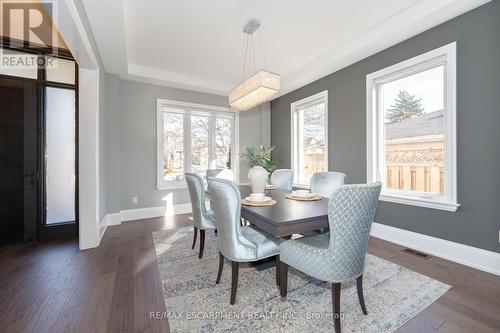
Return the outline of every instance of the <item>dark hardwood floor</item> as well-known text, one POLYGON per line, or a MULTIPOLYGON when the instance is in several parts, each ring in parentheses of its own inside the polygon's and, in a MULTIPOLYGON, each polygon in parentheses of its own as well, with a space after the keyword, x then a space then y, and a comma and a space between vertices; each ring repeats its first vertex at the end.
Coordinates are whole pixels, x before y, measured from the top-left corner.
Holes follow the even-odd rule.
MULTIPOLYGON (((168 332, 168 321, 164 319, 150 319, 150 312, 165 311, 162 289, 151 235, 153 231, 191 224, 190 215, 180 215, 172 218, 144 220, 124 223, 120 226, 108 228, 99 248, 79 252, 77 241, 51 242, 0 248, 0 332, 168 332)), ((424 259, 401 251, 402 247, 372 237, 369 244, 369 252, 385 259, 454 286, 444 296, 400 328, 397 332, 500 332, 500 277, 473 269, 435 257, 424 259)))

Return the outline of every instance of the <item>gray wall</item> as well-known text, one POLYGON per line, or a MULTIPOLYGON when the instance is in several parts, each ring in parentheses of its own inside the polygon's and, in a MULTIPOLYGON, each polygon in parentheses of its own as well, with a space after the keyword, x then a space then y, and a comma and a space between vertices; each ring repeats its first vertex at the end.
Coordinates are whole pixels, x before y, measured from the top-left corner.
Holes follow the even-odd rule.
POLYGON ((105 105, 106 114, 104 122, 106 130, 101 138, 105 144, 104 150, 105 152, 105 164, 106 186, 105 191, 100 193, 106 198, 107 209, 106 213, 117 213, 120 209, 120 150, 119 139, 120 135, 119 120, 119 79, 116 75, 106 74, 106 107, 105 105))
POLYGON ((142 83, 119 79, 116 75, 108 74, 106 79, 108 95, 107 106, 107 171, 108 177, 106 194, 108 206, 108 213, 115 213, 121 210, 164 206, 166 202, 162 200, 168 193, 173 193, 173 204, 181 204, 190 202, 188 193, 186 189, 164 191, 156 190, 156 99, 160 98, 220 106, 227 106, 227 97, 208 94, 142 83), (138 197, 138 204, 131 204, 134 196, 138 197))
POLYGON ((290 103, 326 89, 329 94, 329 154, 330 170, 346 172, 349 183, 366 182, 366 75, 378 70, 457 40, 457 92, 458 198, 462 206, 454 213, 385 202, 381 201, 375 218, 376 222, 500 253, 499 239, 500 217, 498 210, 500 203, 500 107, 500 1, 494 1, 334 73, 279 98, 271 103, 271 143, 279 147, 274 156, 279 167, 290 167, 290 103))
MULTIPOLYGON (((105 198, 107 213, 115 213, 121 210, 164 206, 166 202, 162 200, 168 193, 173 193, 173 204, 181 204, 190 202, 188 193, 186 189, 164 191, 156 190, 156 99, 160 98, 227 107, 227 97, 208 94, 124 80, 115 75, 106 74, 106 116, 104 120, 106 127, 104 138, 106 145, 103 150, 105 154, 105 173, 106 177, 105 192, 105 198), (138 197, 138 204, 131 204, 134 196, 138 197)), ((268 103, 257 108, 240 113, 240 150, 248 146, 270 145, 270 107, 268 103)), ((240 179, 246 182, 248 170, 245 161, 240 161, 240 179)))
MULTIPOLYGON (((246 147, 255 147, 261 145, 270 146, 270 103, 266 103, 262 105, 246 111, 239 112, 240 123, 239 140, 240 153, 243 153, 246 147)), ((248 182, 248 175, 249 165, 244 159, 240 159, 240 166, 239 178, 241 182, 248 182)))
MULTIPOLYGON (((187 102, 223 106, 227 106, 227 97, 200 93, 191 91, 159 86, 119 79, 116 75, 106 74, 106 148, 106 201, 108 213, 115 213, 121 210, 162 206, 167 203, 162 200, 168 193, 173 193, 173 204, 181 204, 190 202, 188 193, 185 189, 166 191, 156 190, 156 98, 172 99, 187 102), (131 204, 134 196, 138 197, 139 204, 131 204)), ((269 130, 270 123, 269 114, 269 105, 240 114, 240 147, 258 145, 262 143, 269 144, 270 139, 269 130), (265 137, 265 141, 260 140, 265 137)), ((246 179, 246 170, 243 164, 243 179, 246 179)))

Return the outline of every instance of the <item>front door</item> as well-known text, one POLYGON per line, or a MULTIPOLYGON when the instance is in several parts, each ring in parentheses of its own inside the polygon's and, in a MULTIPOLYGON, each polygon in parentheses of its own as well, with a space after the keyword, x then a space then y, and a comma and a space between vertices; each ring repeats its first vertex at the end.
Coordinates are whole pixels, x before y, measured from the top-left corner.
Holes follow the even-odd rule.
POLYGON ((37 207, 38 197, 37 193, 39 178, 37 154, 38 143, 37 126, 37 81, 13 78, 0 77, 0 245, 26 241, 32 241, 36 239, 37 220, 37 207))

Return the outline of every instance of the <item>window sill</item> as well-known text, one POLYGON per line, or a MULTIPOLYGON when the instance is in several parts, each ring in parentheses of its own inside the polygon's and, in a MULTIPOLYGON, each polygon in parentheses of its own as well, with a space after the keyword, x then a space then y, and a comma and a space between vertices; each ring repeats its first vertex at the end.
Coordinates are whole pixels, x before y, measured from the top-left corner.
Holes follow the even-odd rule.
POLYGON ((381 193, 379 200, 382 201, 408 205, 426 208, 454 212, 457 210, 460 204, 447 201, 441 201, 414 197, 397 195, 389 194, 385 193, 381 193))
POLYGON ((177 182, 157 184, 156 187, 159 190, 169 190, 182 189, 186 189, 187 187, 187 186, 186 182, 180 182, 180 181, 178 182, 177 182))

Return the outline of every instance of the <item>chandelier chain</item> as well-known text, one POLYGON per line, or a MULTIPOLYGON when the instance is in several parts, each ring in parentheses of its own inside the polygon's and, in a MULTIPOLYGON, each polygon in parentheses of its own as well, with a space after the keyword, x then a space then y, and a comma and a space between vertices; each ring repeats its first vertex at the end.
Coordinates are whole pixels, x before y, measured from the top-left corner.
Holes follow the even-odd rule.
POLYGON ((262 55, 264 66, 264 68, 267 68, 267 64, 264 51, 263 46, 260 30, 257 31, 258 34, 259 42, 262 55))

